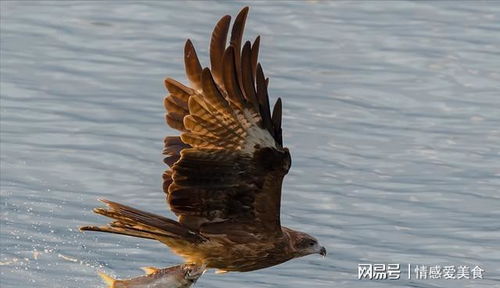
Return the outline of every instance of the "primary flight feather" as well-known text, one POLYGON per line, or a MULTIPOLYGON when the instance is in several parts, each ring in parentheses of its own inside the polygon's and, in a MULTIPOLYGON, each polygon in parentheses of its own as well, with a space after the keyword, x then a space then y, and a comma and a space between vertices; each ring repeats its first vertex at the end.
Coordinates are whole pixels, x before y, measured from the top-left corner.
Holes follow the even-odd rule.
POLYGON ((180 131, 180 136, 166 136, 164 150, 165 162, 170 168, 163 173, 163 187, 170 208, 178 217, 177 221, 105 200, 108 208, 96 208, 94 212, 115 219, 106 226, 85 226, 80 229, 114 233, 157 240, 169 246, 173 252, 183 257, 186 262, 226 271, 249 271, 276 265, 294 258, 316 253, 325 256, 326 250, 310 235, 281 226, 280 219, 280 207, 282 182, 290 167, 291 161, 289 150, 283 146, 281 124, 282 108, 281 99, 277 100, 271 113, 267 88, 268 82, 258 61, 260 38, 256 38, 253 44, 247 40, 241 48, 244 27, 248 11, 246 6, 236 17, 227 43, 231 17, 227 15, 220 19, 213 32, 210 45, 210 68, 202 68, 192 42, 187 40, 184 51, 185 71, 190 83, 189 87, 169 78, 164 81, 170 95, 165 98, 164 105, 167 111, 166 121, 169 126, 180 131))

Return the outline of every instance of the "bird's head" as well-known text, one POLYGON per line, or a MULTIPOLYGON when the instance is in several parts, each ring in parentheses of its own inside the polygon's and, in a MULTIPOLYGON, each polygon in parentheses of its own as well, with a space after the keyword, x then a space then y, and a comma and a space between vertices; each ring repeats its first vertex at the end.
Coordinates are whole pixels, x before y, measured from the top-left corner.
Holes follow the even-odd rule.
POLYGON ((289 234, 290 236, 290 240, 292 245, 292 249, 294 250, 295 257, 300 257, 312 254, 319 254, 324 257, 327 253, 325 248, 318 243, 317 239, 305 233, 291 230, 289 234))

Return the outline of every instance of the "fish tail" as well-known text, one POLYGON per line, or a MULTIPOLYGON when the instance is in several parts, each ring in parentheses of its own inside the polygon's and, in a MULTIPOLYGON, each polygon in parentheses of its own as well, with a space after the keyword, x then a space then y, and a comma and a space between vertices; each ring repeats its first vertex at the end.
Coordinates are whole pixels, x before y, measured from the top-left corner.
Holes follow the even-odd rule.
POLYGON ((141 269, 147 274, 145 275, 150 275, 155 273, 159 271, 159 269, 154 267, 141 267, 141 269))
POLYGON ((108 288, 111 288, 115 287, 115 283, 117 280, 106 274, 102 272, 98 272, 99 276, 103 279, 106 284, 107 286, 108 284, 108 288))

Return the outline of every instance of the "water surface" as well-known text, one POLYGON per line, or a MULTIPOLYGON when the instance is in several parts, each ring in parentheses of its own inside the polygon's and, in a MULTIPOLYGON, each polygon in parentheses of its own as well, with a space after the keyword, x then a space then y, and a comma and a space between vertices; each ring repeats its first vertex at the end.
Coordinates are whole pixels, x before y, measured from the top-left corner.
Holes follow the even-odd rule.
MULTIPOLYGON (((326 259, 311 256, 252 273, 205 274, 196 287, 500 287, 500 69, 500 5, 494 1, 391 2, 283 1, 269 3, 260 1, 252 3, 246 33, 247 40, 261 34, 261 61, 270 79, 271 100, 281 96, 284 102, 284 143, 292 150, 293 166, 283 185, 282 224, 316 235, 330 253, 326 259), (478 265, 485 270, 484 280, 417 280, 379 281, 357 280, 357 263, 391 263, 431 265, 478 265)), ((191 1, 113 2, 46 2, 1 2, 1 287, 103 287, 95 272, 100 269, 120 278, 139 274, 138 266, 170 266, 182 261, 157 242, 119 236, 79 232, 77 226, 108 221, 90 212, 101 197, 172 217, 161 192, 162 138, 175 132, 164 124, 162 100, 166 93, 162 80, 168 76, 184 81, 182 54, 185 38, 192 38, 206 66, 208 39, 214 24, 224 14, 235 15, 244 3, 191 1)))

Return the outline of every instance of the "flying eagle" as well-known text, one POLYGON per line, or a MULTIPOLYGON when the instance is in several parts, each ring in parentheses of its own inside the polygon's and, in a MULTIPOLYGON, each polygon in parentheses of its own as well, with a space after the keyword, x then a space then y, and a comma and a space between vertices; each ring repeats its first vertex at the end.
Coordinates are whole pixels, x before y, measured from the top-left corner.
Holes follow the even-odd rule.
POLYGON ((233 24, 228 47, 226 44, 231 18, 228 14, 219 20, 213 32, 210 45, 210 68, 202 68, 191 41, 187 39, 184 52, 185 70, 191 86, 186 86, 170 78, 165 79, 165 84, 170 94, 163 102, 167 112, 166 121, 170 127, 181 131, 180 136, 169 136, 165 138, 164 161, 170 168, 163 173, 163 187, 169 207, 178 217, 177 221, 106 200, 107 208, 96 208, 93 212, 115 219, 106 226, 84 226, 81 230, 101 231, 157 240, 169 246, 173 252, 183 257, 187 263, 195 263, 224 272, 231 271, 250 271, 276 265, 295 258, 311 254, 326 255, 326 250, 310 235, 280 225, 280 206, 282 182, 291 165, 290 151, 283 146, 281 125, 282 109, 281 99, 277 99, 271 115, 267 89, 268 83, 258 59, 260 36, 253 43, 246 41, 241 49, 243 31, 248 11, 246 6, 237 16, 233 24))

